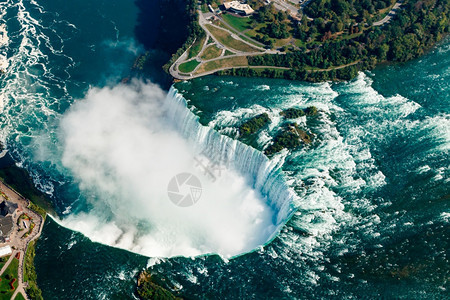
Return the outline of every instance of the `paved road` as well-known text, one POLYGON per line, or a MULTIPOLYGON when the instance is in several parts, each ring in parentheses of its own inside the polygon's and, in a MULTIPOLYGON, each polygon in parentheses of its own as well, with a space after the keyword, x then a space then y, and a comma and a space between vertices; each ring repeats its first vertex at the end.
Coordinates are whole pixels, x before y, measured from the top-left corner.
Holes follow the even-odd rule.
MULTIPOLYGON (((256 53, 267 52, 269 51, 265 49, 257 46, 238 37, 236 33, 222 27, 212 24, 208 24, 208 25, 218 29, 221 30, 225 31, 230 34, 233 38, 248 45, 257 50, 262 51, 256 53)), ((206 26, 202 26, 205 31, 211 36, 216 43, 221 45, 225 48, 226 48, 232 52, 241 53, 246 53, 226 46, 221 43, 211 34, 206 26)))
POLYGON ((218 44, 231 51, 232 52, 242 52, 237 50, 229 48, 222 44, 210 33, 208 29, 205 25, 207 24, 214 27, 227 32, 228 33, 234 38, 235 37, 240 41, 252 47, 261 51, 266 51, 266 49, 256 46, 251 43, 237 37, 237 33, 231 31, 227 29, 213 24, 209 21, 204 18, 203 14, 200 10, 198 11, 199 15, 199 24, 208 35, 218 44))
MULTIPOLYGON (((213 24, 205 19, 201 11, 199 9, 199 23, 206 33, 207 36, 204 44, 201 50, 197 56, 189 59, 187 59, 187 54, 190 48, 190 47, 181 55, 169 69, 171 76, 180 80, 187 80, 191 79, 216 73, 216 72, 225 70, 241 68, 271 68, 276 69, 289 70, 289 68, 268 66, 247 66, 225 67, 198 74, 194 74, 202 64, 202 63, 224 59, 223 55, 225 51, 223 51, 219 57, 208 60, 201 59, 201 56, 207 45, 215 44, 219 48, 235 53, 226 57, 229 58, 243 56, 250 56, 261 55, 266 53, 275 54, 285 54, 284 52, 262 49, 246 41, 236 37, 236 33, 221 27, 213 24), (213 36, 205 25, 207 24, 221 30, 226 31, 234 37, 254 48, 262 50, 264 52, 243 52, 232 49, 224 45, 213 36), (182 73, 178 70, 178 66, 183 63, 194 60, 194 59, 200 62, 194 70, 188 74, 182 73), (206 44, 210 37, 215 42, 208 44, 206 44)), ((349 65, 334 67, 333 69, 339 69, 349 65)), ((312 70, 311 72, 327 71, 328 70, 312 70)), ((357 62, 349 64, 350 65, 355 64, 357 62)), ((308 1, 303 2, 305 5, 308 1)))
POLYGON ((300 12, 299 8, 293 5, 286 1, 282 0, 274 0, 273 3, 276 9, 284 11, 288 11, 289 10, 292 17, 297 18, 297 16, 300 12))
POLYGON ((229 68, 219 69, 209 72, 203 73, 199 75, 194 75, 195 71, 200 67, 200 63, 189 75, 184 75, 178 70, 178 66, 181 64, 195 59, 200 62, 206 62, 223 59, 223 50, 222 55, 214 59, 204 61, 200 58, 207 44, 208 39, 211 38, 216 46, 222 49, 227 50, 235 54, 226 57, 231 57, 259 55, 266 53, 274 54, 280 51, 267 50, 256 46, 244 40, 239 38, 236 33, 221 27, 213 24, 205 19, 203 15, 199 9, 199 24, 203 29, 207 35, 205 43, 197 56, 189 59, 187 59, 187 54, 190 48, 190 47, 181 55, 169 69, 170 74, 177 79, 185 80, 194 78, 206 75, 212 74, 217 71, 222 70, 231 69, 229 68), (250 46, 255 49, 262 51, 260 52, 244 52, 240 51, 230 48, 223 44, 219 41, 213 36, 205 25, 206 24, 227 32, 234 38, 250 46))
POLYGON ((396 14, 399 11, 402 4, 400 1, 394 4, 394 5, 388 14, 381 20, 373 23, 373 26, 381 26, 391 21, 391 20, 396 14))

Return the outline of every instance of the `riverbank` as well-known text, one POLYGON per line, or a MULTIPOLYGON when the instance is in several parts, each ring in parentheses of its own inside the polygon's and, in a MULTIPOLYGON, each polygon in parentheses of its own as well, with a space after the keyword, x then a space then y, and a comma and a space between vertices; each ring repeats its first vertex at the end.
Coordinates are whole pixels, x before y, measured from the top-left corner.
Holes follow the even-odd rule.
MULTIPOLYGON (((21 299, 21 296, 26 299, 42 299, 42 293, 37 284, 36 280, 37 278, 34 265, 35 247, 36 243, 40 236, 46 216, 46 210, 53 211, 43 195, 34 186, 27 172, 14 164, 11 157, 6 156, 1 160, 0 169, 0 182, 1 200, 18 206, 18 210, 12 213, 12 228, 9 235, 0 246, 12 249, 12 253, 1 271, 0 275, 4 275, 6 271, 17 275, 17 283, 12 292, 11 299, 21 299), (12 270, 7 271, 9 266, 15 265, 14 260, 18 260, 16 271, 12 270)), ((9 273, 5 276, 12 276, 9 273)))
MULTIPOLYGON (((323 12, 324 8, 314 3, 301 5, 295 18, 276 5, 255 6, 256 12, 248 18, 220 11, 222 1, 215 1, 213 5, 214 12, 208 11, 202 1, 195 10, 191 10, 196 1, 189 1, 191 26, 196 29, 196 34, 190 34, 183 47, 179 49, 169 62, 171 66, 168 70, 174 79, 187 80, 212 74, 252 77, 264 77, 317 82, 332 80, 349 80, 354 78, 359 71, 370 70, 381 63, 392 62, 404 62, 422 55, 448 34, 450 26, 447 16, 450 10, 449 1, 438 0, 427 4, 410 0, 405 0, 393 3, 370 14, 365 9, 361 15, 353 16, 347 9, 339 13, 332 8, 326 8, 327 13, 323 12), (305 11, 316 17, 310 19, 304 15, 305 11), (280 26, 274 33, 272 22, 280 26)), ((373 0, 370 5, 382 5, 373 0)))

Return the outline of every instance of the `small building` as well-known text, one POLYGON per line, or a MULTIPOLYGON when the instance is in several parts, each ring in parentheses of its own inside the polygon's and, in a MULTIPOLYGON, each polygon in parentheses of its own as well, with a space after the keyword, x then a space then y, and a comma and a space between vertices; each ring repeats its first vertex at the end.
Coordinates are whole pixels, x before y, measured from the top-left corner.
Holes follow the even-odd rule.
POLYGON ((7 246, 1 247, 0 248, 0 257, 4 257, 5 256, 10 255, 12 254, 12 250, 10 246, 8 244, 7 246))
POLYGON ((1 217, 5 217, 8 215, 13 215, 14 213, 18 208, 18 204, 7 201, 2 201, 0 204, 0 219, 1 217))
POLYGON ((0 204, 0 242, 2 243, 11 241, 10 240, 10 234, 14 226, 13 217, 14 214, 18 208, 18 204, 3 200, 0 204))
POLYGON ((223 5, 226 10, 234 12, 241 15, 246 15, 246 16, 250 15, 254 13, 254 10, 248 4, 244 4, 238 1, 232 1, 230 2, 224 2, 224 4, 223 5))
POLYGON ((9 238, 9 236, 14 226, 13 220, 11 216, 7 216, 5 217, 0 217, 0 242, 5 243, 3 242, 8 242, 9 238))

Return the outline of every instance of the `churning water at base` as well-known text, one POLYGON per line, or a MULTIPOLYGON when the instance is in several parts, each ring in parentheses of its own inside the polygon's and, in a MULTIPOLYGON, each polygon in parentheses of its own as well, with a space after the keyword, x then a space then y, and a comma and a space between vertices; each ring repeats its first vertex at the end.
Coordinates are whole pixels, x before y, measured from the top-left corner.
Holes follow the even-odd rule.
MULTIPOLYGON (((294 192, 289 190, 277 166, 267 159, 261 152, 199 124, 197 118, 186 106, 185 99, 172 88, 166 98, 157 86, 136 81, 128 85, 120 85, 113 88, 94 89, 87 93, 86 99, 76 102, 61 120, 63 145, 62 150, 62 165, 71 172, 85 195, 90 208, 86 211, 70 214, 59 222, 65 226, 80 232, 95 241, 152 257, 191 256, 212 253, 217 253, 227 258, 250 251, 272 239, 293 212, 294 192), (191 174, 199 180, 197 188, 198 202, 188 207, 178 206, 171 202, 168 185, 172 178, 183 173, 191 174)), ((197 196, 190 190, 183 191, 183 183, 179 184, 180 191, 176 185, 173 194, 197 196)))

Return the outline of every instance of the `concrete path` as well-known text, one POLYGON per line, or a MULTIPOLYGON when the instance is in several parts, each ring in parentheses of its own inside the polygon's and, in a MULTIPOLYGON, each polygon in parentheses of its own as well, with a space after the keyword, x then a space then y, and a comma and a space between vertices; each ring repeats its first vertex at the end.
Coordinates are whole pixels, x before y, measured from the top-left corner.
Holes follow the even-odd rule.
POLYGON ((299 19, 298 15, 299 16, 301 12, 301 11, 299 8, 293 5, 286 1, 282 0, 274 0, 273 3, 276 9, 284 11, 289 11, 291 16, 296 19, 299 19))
MULTIPOLYGON (((23 256, 23 251, 14 250, 11 255, 7 262, 5 264, 0 271, 0 275, 2 275, 6 270, 15 257, 16 257, 17 253, 20 253, 18 276, 19 278, 23 278, 23 271, 22 266, 24 257, 23 256)), ((11 299, 15 299, 18 293, 21 293, 24 298, 28 299, 25 292, 25 286, 23 282, 23 281, 18 279, 18 286, 15 290, 11 298, 11 299)))
POLYGON ((0 275, 2 275, 8 267, 11 262, 14 258, 14 255, 15 251, 13 251, 13 252, 8 260, 5 264, 0 271, 0 275))
MULTIPOLYGON (((10 245, 12 249, 14 249, 13 253, 10 257, 15 257, 16 253, 20 253, 18 273, 18 287, 14 295, 13 299, 18 292, 22 293, 25 299, 28 299, 25 292, 27 284, 24 280, 24 272, 25 256, 29 243, 39 237, 43 228, 43 218, 38 214, 29 208, 28 209, 29 201, 15 191, 0 180, 0 189, 6 196, 8 201, 16 203, 20 205, 22 212, 18 211, 14 214, 13 221, 15 225, 11 234, 10 235, 10 242, 0 244, 0 246, 10 245), (16 224, 17 224, 18 219, 23 213, 27 214, 31 219, 35 226, 29 235, 25 238, 23 238, 24 232, 19 232, 16 224)), ((4 272, 4 267, 0 272, 4 272)))
MULTIPOLYGON (((242 33, 238 32, 223 20, 222 18, 218 17, 230 30, 216 25, 204 18, 204 15, 199 8, 198 12, 199 16, 199 25, 202 27, 206 34, 206 40, 198 54, 194 57, 187 59, 190 47, 173 63, 169 69, 171 76, 179 80, 187 80, 213 74, 219 71, 244 68, 260 69, 265 68, 285 70, 289 70, 291 68, 271 66, 236 66, 220 68, 198 74, 195 74, 198 69, 205 63, 220 60, 225 58, 224 54, 227 49, 233 55, 227 55, 226 58, 230 58, 242 56, 248 57, 249 56, 253 56, 265 54, 285 54, 285 52, 264 49, 256 46, 254 44, 250 43, 235 35, 242 35, 242 33), (262 52, 243 52, 228 47, 215 38, 206 25, 225 31, 231 35, 235 39, 261 51, 262 52), (215 45, 223 51, 218 57, 207 60, 202 59, 201 57, 207 47, 212 45, 215 45), (178 68, 179 65, 193 60, 195 60, 199 63, 192 72, 186 73, 180 72, 178 68), (213 40, 213 43, 208 43, 209 38, 213 40)), ((328 71, 332 69, 339 69, 358 63, 356 62, 350 64, 322 70, 323 69, 311 70, 310 72, 328 71)), ((309 1, 308 0, 301 3, 303 8, 309 1)), ((277 0, 282 2, 286 4, 283 0, 277 0)))
POLYGON ((402 4, 402 2, 400 1, 394 4, 394 5, 387 15, 381 20, 373 23, 373 26, 381 26, 385 24, 390 22, 391 20, 397 13, 399 11, 402 4))
POLYGON ((190 47, 175 61, 169 69, 171 76, 177 79, 186 80, 211 74, 221 70, 231 69, 231 67, 222 68, 194 75, 196 71, 203 63, 223 59, 226 50, 234 54, 225 56, 228 58, 243 56, 250 56, 266 54, 285 54, 276 50, 270 50, 259 47, 241 38, 242 34, 237 32, 219 17, 219 19, 228 27, 230 27, 230 30, 213 24, 204 18, 204 15, 199 8, 198 12, 199 16, 199 24, 206 33, 206 40, 200 52, 194 57, 187 59, 190 47), (231 37, 255 49, 255 52, 245 52, 234 49, 227 46, 222 43, 213 36, 205 24, 226 32, 231 35, 231 37), (223 50, 220 56, 216 58, 208 60, 203 60, 201 57, 206 47, 211 45, 214 45, 223 50), (181 64, 192 60, 196 60, 201 63, 191 72, 186 74, 179 71, 178 67, 181 64), (212 39, 214 43, 208 43, 208 39, 212 39))

